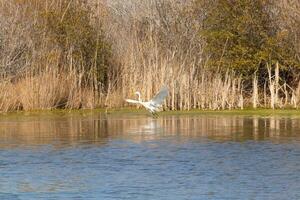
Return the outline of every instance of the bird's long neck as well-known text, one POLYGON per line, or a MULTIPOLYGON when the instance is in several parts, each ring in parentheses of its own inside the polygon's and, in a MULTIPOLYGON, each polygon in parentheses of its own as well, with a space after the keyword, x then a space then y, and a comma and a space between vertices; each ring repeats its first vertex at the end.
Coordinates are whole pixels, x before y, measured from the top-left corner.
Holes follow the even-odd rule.
POLYGON ((141 102, 142 102, 140 93, 137 93, 138 97, 138 101, 141 102))

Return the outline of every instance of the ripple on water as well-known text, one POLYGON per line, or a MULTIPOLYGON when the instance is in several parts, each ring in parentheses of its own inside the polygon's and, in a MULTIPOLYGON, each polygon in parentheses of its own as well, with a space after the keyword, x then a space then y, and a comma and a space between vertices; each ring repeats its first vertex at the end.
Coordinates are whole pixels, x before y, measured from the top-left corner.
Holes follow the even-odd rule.
POLYGON ((0 192, 0 199, 180 199, 300 199, 300 136, 300 119, 285 117, 273 117, 213 116, 196 115, 186 116, 163 116, 153 119, 143 115, 133 116, 122 116, 96 114, 88 116, 59 116, 46 119, 37 116, 26 120, 14 121, 14 125, 0 122, 0 192))

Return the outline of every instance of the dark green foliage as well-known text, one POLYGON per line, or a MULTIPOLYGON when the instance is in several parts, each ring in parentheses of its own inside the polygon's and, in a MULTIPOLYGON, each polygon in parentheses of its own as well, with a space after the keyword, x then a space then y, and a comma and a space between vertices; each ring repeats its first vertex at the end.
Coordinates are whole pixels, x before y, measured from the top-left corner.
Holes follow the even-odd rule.
POLYGON ((291 46, 287 33, 281 29, 277 22, 277 17, 278 11, 271 0, 214 0, 210 1, 206 0, 198 0, 195 9, 202 17, 203 29, 199 35, 204 38, 206 42, 205 54, 208 58, 208 65, 214 69, 219 68, 222 72, 231 69, 247 77, 260 68, 265 68, 266 62, 272 65, 277 62, 284 67, 300 67, 299 60, 294 58, 295 53, 291 46))

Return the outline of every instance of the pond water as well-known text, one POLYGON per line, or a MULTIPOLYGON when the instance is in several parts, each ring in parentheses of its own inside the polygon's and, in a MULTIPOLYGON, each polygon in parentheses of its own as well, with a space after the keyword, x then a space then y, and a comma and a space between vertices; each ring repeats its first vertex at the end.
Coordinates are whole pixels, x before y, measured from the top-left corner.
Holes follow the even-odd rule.
POLYGON ((97 112, 86 114, 64 114, 34 115, 0 118, 0 199, 135 199, 231 199, 300 199, 300 118, 296 117, 272 116, 267 117, 234 115, 164 115, 154 118, 145 114, 132 114, 128 113, 107 115, 97 112))

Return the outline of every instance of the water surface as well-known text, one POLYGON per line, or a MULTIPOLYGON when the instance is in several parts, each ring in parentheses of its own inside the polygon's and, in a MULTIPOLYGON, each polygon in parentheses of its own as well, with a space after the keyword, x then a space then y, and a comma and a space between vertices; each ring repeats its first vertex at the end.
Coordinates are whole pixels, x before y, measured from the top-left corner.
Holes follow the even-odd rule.
POLYGON ((153 118, 145 114, 115 114, 92 113, 86 114, 38 115, 0 118, 0 199, 182 199, 300 199, 300 118, 291 116, 287 117, 277 116, 261 117, 257 116, 207 115, 163 115, 157 118, 153 118))

